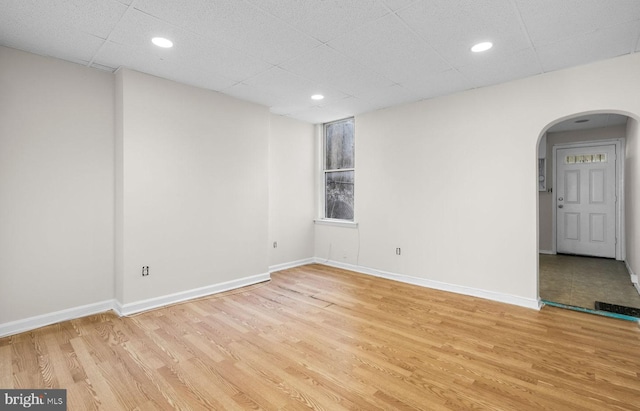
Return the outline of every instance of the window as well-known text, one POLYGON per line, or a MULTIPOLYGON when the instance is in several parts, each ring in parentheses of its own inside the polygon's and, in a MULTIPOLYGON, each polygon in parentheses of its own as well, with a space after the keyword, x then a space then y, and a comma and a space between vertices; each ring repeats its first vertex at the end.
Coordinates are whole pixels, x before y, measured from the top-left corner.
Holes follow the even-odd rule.
POLYGON ((354 221, 354 182, 355 166, 354 159, 355 155, 354 142, 354 118, 347 119, 325 124, 324 129, 324 218, 354 221))

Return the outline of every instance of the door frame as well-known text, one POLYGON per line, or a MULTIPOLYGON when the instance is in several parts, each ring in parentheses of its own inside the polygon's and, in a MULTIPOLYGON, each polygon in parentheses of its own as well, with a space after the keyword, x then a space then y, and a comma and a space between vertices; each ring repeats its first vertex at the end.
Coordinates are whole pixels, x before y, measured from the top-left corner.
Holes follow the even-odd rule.
MULTIPOLYGON (((559 149, 591 147, 609 145, 615 145, 616 151, 616 173, 615 177, 616 185, 616 198, 617 196, 615 230, 617 240, 615 246, 615 259, 621 261, 625 260, 625 227, 624 223, 625 219, 624 208, 625 201, 624 194, 624 171, 625 149, 625 138, 617 138, 619 139, 598 140, 570 143, 562 143, 553 145, 552 150, 552 157, 553 165, 552 169, 553 177, 553 188, 557 188, 557 150, 559 149)), ((553 255, 557 253, 557 236, 556 215, 557 211, 556 206, 555 195, 552 191, 552 250, 553 255)))

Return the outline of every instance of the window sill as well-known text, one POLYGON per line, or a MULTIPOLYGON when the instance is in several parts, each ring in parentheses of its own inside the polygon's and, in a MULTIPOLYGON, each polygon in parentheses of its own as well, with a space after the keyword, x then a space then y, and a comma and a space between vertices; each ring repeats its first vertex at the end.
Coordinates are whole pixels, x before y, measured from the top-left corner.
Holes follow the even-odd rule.
POLYGON ((322 225, 335 226, 349 228, 358 228, 358 223, 354 221, 350 221, 333 219, 318 219, 314 220, 314 224, 322 225))

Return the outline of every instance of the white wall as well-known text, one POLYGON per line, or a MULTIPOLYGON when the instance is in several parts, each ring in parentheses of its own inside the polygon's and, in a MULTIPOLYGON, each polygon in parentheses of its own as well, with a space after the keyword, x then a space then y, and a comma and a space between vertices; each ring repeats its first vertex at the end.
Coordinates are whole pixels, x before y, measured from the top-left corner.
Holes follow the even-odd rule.
POLYGON ((54 59, 42 57, 0 46, 0 324, 112 299, 114 295, 114 252, 113 241, 114 219, 114 162, 113 127, 114 82, 111 74, 54 59))
POLYGON ((315 199, 314 130, 313 125, 277 115, 271 115, 269 147, 269 213, 270 267, 275 268, 295 262, 311 259, 314 255, 314 228, 313 224, 315 199), (273 248, 273 242, 277 242, 277 248, 273 248))
MULTIPOLYGON (((554 162, 553 153, 553 146, 559 144, 572 143, 586 141, 616 139, 625 138, 626 134, 626 125, 618 125, 609 127, 561 132, 547 133, 547 150, 546 154, 547 178, 547 189, 553 189, 553 166, 554 162)), ((539 250, 552 251, 552 236, 554 235, 552 227, 552 214, 555 210, 553 200, 554 196, 552 192, 539 192, 539 250)))
POLYGON ((117 292, 123 305, 267 273, 269 264, 268 245, 268 166, 269 112, 267 108, 216 93, 129 70, 124 69, 117 72, 121 112, 116 113, 122 129, 116 157, 123 174, 117 180, 118 233, 116 279, 121 289, 117 292), (141 266, 150 266, 150 276, 142 277, 141 266))
POLYGON ((629 119, 627 123, 626 136, 625 180, 625 203, 626 253, 626 262, 634 274, 640 274, 640 190, 639 186, 640 182, 640 128, 637 119, 629 119))
POLYGON ((312 125, 271 115, 266 107, 125 69, 113 74, 0 46, 0 288, 0 336, 115 306, 125 312, 168 302, 205 290, 209 292, 267 278, 269 266, 313 257, 314 154, 312 125), (280 246, 275 251, 270 246, 269 223, 280 246), (141 266, 150 265, 150 276, 142 278, 141 266), (270 184, 275 194, 269 203, 270 184))
POLYGON ((540 135, 550 124, 580 113, 598 111, 640 114, 640 53, 593 64, 361 115, 356 117, 356 219, 359 224, 359 235, 353 235, 354 229, 316 226, 316 257, 325 259, 330 248, 335 261, 339 258, 363 269, 373 269, 419 279, 478 295, 485 291, 495 299, 531 306, 537 305, 537 224, 537 142, 540 135), (395 255, 395 247, 402 247, 402 256, 395 255))
MULTIPOLYGON (((265 107, 128 70, 112 74, 0 47, 0 324, 115 298, 124 305, 266 273, 271 266, 307 258, 311 246, 318 261, 342 262, 358 269, 370 268, 437 284, 452 285, 462 292, 486 291, 489 296, 530 306, 537 298, 537 138, 549 124, 586 111, 617 112, 640 118, 640 54, 357 116, 356 229, 311 224, 313 196, 305 182, 313 180, 313 130, 309 125, 271 115, 265 107), (149 278, 140 276, 143 264, 151 267, 149 278), (279 241, 278 249, 271 249, 271 241, 279 241), (395 255, 395 247, 402 247, 402 256, 395 255), (282 178, 295 178, 291 186, 282 178), (301 155, 292 157, 293 146, 301 155)), ((627 259, 634 267, 638 262, 638 153, 638 124, 630 121, 627 131, 627 192, 627 259)))

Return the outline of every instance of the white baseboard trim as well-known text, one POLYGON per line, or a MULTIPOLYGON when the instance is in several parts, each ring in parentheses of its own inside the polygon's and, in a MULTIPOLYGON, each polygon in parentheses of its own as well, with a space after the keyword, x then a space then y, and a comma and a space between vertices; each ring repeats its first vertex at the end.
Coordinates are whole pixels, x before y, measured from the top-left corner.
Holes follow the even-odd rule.
POLYGON ((71 320, 111 310, 115 311, 120 317, 184 301, 239 288, 271 280, 270 273, 265 273, 256 275, 199 288, 127 304, 123 304, 116 300, 109 300, 32 317, 21 320, 0 324, 0 337, 3 337, 31 330, 63 321, 71 320))
POLYGON ((315 262, 314 258, 307 258, 309 259, 304 259, 286 263, 277 264, 269 267, 269 273, 270 273, 287 269, 305 265, 311 264, 315 262))
POLYGON ((165 306, 214 294, 252 285, 270 280, 270 273, 264 273, 251 276, 198 288, 140 301, 124 304, 116 302, 114 310, 121 316, 125 316, 165 306))
POLYGON ((60 322, 79 318, 111 310, 115 308, 115 300, 108 300, 100 302, 71 308, 50 313, 31 317, 6 323, 0 324, 0 337, 11 335, 31 330, 60 322))
POLYGON ((631 281, 638 293, 640 294, 640 287, 638 275, 634 273, 634 272, 631 268, 626 260, 625 259, 625 264, 630 276, 631 281))
POLYGON ((632 283, 637 284, 638 282, 638 277, 634 272, 629 265, 627 261, 625 261, 625 265, 627 269, 631 279, 632 283))
POLYGON ((314 261, 316 263, 357 272, 360 273, 411 284, 438 290, 476 297, 538 310, 542 307, 542 302, 538 299, 530 299, 497 292, 457 285, 414 277, 382 271, 370 268, 353 265, 325 259, 315 258, 314 261))
POLYGON ((556 252, 549 250, 538 250, 538 253, 541 254, 555 255, 556 253, 556 252))

